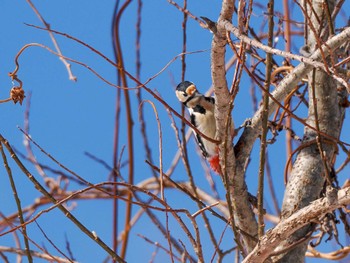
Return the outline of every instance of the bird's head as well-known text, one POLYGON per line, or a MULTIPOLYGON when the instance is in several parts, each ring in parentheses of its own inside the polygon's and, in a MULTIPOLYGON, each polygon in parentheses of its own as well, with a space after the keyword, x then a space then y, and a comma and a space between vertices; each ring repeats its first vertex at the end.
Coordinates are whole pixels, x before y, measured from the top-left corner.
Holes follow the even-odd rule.
POLYGON ((199 94, 199 93, 196 88, 195 84, 189 81, 184 81, 179 84, 178 85, 176 89, 176 95, 180 102, 185 103, 190 100, 194 97, 199 94))

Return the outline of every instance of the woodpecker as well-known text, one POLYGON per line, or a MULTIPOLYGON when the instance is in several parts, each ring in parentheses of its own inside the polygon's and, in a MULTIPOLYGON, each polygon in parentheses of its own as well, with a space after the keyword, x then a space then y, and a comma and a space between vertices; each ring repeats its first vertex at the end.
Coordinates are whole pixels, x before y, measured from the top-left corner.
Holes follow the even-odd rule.
MULTIPOLYGON (((177 85, 176 91, 176 95, 180 102, 182 102, 185 107, 187 107, 190 114, 190 120, 191 124, 208 137, 214 139, 216 132, 216 123, 214 115, 215 101, 215 97, 208 97, 200 93, 196 88, 195 84, 189 81, 184 81, 177 85)), ((208 161, 213 171, 219 174, 222 174, 219 158, 219 149, 217 145, 213 142, 209 141, 193 130, 198 145, 201 150, 202 154, 208 161)))

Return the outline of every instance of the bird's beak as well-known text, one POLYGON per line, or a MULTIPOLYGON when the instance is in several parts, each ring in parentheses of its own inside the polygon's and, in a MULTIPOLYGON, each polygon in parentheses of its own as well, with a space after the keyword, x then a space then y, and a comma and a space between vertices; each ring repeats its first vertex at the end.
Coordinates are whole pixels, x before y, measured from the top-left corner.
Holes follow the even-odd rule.
POLYGON ((186 89, 186 93, 191 96, 196 90, 196 86, 192 84, 193 85, 191 85, 186 89))

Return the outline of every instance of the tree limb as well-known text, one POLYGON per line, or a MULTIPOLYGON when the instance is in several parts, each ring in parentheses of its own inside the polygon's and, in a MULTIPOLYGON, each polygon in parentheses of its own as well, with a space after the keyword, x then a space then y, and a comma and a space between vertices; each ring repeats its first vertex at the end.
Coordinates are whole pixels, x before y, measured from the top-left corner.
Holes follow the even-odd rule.
POLYGON ((338 191, 336 194, 336 198, 332 198, 332 195, 316 200, 309 205, 299 210, 289 217, 279 223, 276 227, 269 231, 260 239, 258 244, 250 254, 244 259, 243 263, 252 263, 263 262, 272 254, 278 253, 275 248, 284 240, 299 229, 311 222, 315 221, 324 214, 329 213, 336 209, 350 204, 350 187, 347 187, 338 191))
MULTIPOLYGON (((244 131, 235 147, 236 156, 238 164, 241 168, 243 173, 244 164, 249 157, 254 143, 256 139, 260 135, 261 120, 261 114, 264 108, 260 107, 253 116, 251 121, 251 125, 247 126, 244 131)), ((270 100, 269 107, 269 114, 271 114, 275 111, 278 106, 275 101, 282 101, 293 89, 301 80, 306 75, 314 68, 310 65, 305 63, 302 63, 297 66, 284 78, 282 80, 276 88, 271 95, 276 100, 270 100)), ((347 41, 350 39, 350 26, 337 35, 329 39, 323 46, 323 47, 327 46, 334 51, 347 41)), ((311 58, 317 60, 321 60, 321 53, 318 48, 310 57, 311 58)), ((325 55, 329 55, 328 49, 324 49, 325 55)))
POLYGON ((236 174, 236 161, 231 141, 231 137, 227 132, 231 126, 231 120, 232 100, 227 86, 225 66, 225 56, 227 40, 226 37, 226 30, 221 21, 231 21, 234 8, 234 4, 232 0, 223 0, 220 16, 218 20, 216 33, 213 37, 211 55, 211 64, 212 78, 216 100, 216 108, 215 115, 216 119, 217 137, 222 142, 220 145, 220 160, 223 170, 223 179, 227 192, 226 196, 230 213, 232 223, 232 227, 235 234, 236 243, 242 252, 244 254, 252 250, 256 243, 255 237, 257 233, 257 223, 252 209, 248 200, 248 196, 247 187, 244 178, 244 174, 236 174), (240 237, 237 228, 241 229, 247 234, 240 237), (243 243, 241 246, 241 239, 243 243))
MULTIPOLYGON (((232 33, 239 39, 245 43, 249 45, 253 46, 266 52, 267 53, 276 55, 291 59, 296 60, 301 62, 312 66, 312 67, 321 69, 326 72, 330 74, 330 76, 340 83, 346 87, 348 91, 350 91, 350 87, 346 81, 342 78, 338 76, 338 74, 334 71, 335 70, 325 66, 325 64, 320 62, 322 56, 318 57, 308 57, 302 56, 281 50, 271 47, 267 46, 256 40, 252 39, 245 35, 239 32, 239 29, 233 26, 231 22, 226 20, 222 20, 218 26, 221 25, 228 31, 232 33)), ((328 54, 330 53, 328 49, 333 50, 332 48, 324 44, 320 50, 328 54)), ((349 38, 350 34, 348 28, 342 32, 346 31, 345 35, 346 34, 349 38)))

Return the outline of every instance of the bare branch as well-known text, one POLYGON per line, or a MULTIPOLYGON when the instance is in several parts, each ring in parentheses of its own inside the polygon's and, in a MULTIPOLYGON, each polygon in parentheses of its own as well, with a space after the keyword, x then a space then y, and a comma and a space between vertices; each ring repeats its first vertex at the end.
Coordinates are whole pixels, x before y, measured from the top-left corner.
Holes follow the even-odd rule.
MULTIPOLYGON (((243 168, 247 158, 249 157, 253 144, 260 133, 261 121, 261 114, 263 109, 261 106, 255 113, 251 121, 251 125, 247 126, 235 147, 235 150, 239 164, 243 168)), ((296 67, 285 77, 282 80, 276 88, 271 94, 273 98, 277 101, 282 101, 294 88, 303 77, 312 70, 313 66, 303 63, 301 63, 296 67)), ((327 41, 325 45, 334 50, 338 48, 350 38, 350 26, 343 31, 337 35, 332 37, 327 41)), ((270 100, 269 107, 269 114, 272 114, 276 110, 277 106, 275 102, 270 100)), ((321 58, 321 53, 318 48, 310 57, 311 58, 317 60, 321 58)), ((326 48, 325 53, 329 55, 326 48)))
POLYGON ((277 253, 276 248, 279 244, 289 236, 299 229, 308 224, 316 220, 321 216, 334 210, 350 204, 350 187, 338 190, 336 200, 333 200, 328 197, 321 198, 312 202, 309 206, 302 208, 286 219, 282 221, 274 228, 268 231, 259 241, 259 242, 252 252, 244 259, 243 263, 252 263, 263 262, 273 253, 277 253))
MULTIPOLYGON (((330 73, 330 76, 343 85, 347 88, 348 92, 350 92, 350 87, 346 80, 339 76, 334 70, 330 68, 326 68, 324 64, 318 61, 322 58, 322 54, 329 56, 330 52, 334 50, 332 46, 327 45, 322 45, 322 48, 317 50, 321 53, 316 56, 305 57, 281 50, 277 49, 267 46, 256 40, 250 38, 243 34, 239 33, 239 29, 232 25, 232 23, 226 20, 221 20, 223 21, 219 21, 218 26, 220 25, 224 27, 228 31, 232 33, 238 38, 249 45, 256 47, 268 53, 299 61, 303 63, 307 64, 313 67, 322 69, 324 71, 330 73)), ((347 41, 342 38, 350 37, 350 28, 345 28, 338 36, 341 34, 342 41, 347 41)))
MULTIPOLYGON (((47 254, 34 251, 31 250, 30 252, 32 255, 33 256, 42 259, 44 259, 49 261, 54 260, 59 263, 69 263, 73 262, 76 263, 76 261, 66 260, 68 259, 58 257, 56 256, 52 257, 52 256, 47 254)), ((25 255, 26 253, 26 251, 20 249, 2 246, 0 246, 0 251, 3 252, 8 252, 20 255, 25 255)))
POLYGON ((58 54, 59 54, 59 58, 65 66, 67 70, 69 77, 69 79, 73 81, 77 81, 77 77, 73 75, 72 71, 71 70, 71 64, 68 63, 62 54, 61 50, 53 34, 50 30, 50 24, 46 22, 46 21, 35 6, 34 5, 31 0, 26 0, 27 2, 31 7, 39 19, 44 25, 48 31, 51 39, 58 54))

